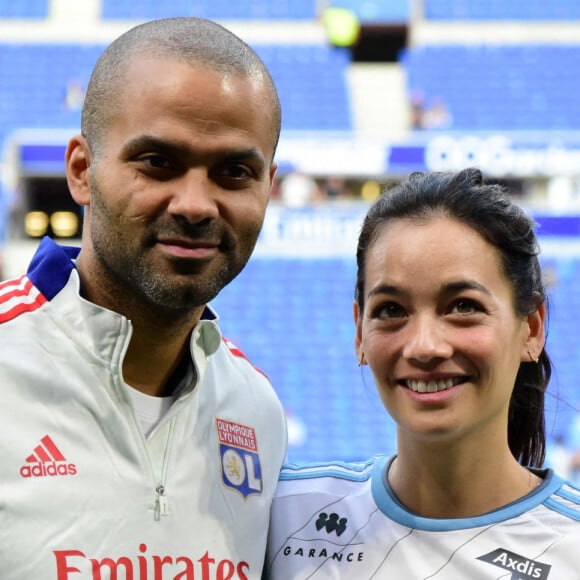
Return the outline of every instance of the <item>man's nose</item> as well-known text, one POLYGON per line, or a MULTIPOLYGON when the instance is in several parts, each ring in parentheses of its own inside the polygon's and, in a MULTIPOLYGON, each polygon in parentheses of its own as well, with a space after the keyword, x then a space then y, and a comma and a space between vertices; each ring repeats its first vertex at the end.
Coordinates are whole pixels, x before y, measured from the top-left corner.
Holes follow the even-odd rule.
POLYGON ((171 198, 168 207, 168 211, 175 215, 180 215, 187 218, 189 222, 196 223, 209 218, 216 218, 219 213, 216 197, 218 185, 212 181, 206 170, 202 168, 195 168, 188 171, 178 180, 172 182, 173 189, 171 193, 171 198))

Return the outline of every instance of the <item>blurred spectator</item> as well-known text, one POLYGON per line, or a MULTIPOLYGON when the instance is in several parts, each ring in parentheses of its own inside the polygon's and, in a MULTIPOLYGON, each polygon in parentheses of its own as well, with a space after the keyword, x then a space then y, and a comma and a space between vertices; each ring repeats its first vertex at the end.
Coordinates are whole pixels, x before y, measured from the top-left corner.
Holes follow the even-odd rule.
POLYGON ((410 123, 412 129, 422 129, 423 127, 424 101, 422 96, 418 94, 413 94, 410 98, 410 123))
POLYGON ((280 199, 286 206, 295 208, 299 207, 303 207, 312 203, 320 201, 324 198, 320 189, 314 178, 299 171, 293 171, 281 179, 280 186, 280 199))
POLYGON ((345 199, 350 199, 353 197, 353 193, 349 188, 345 177, 341 176, 329 176, 324 181, 322 185, 322 194, 330 201, 345 199))
POLYGON ((410 96, 410 121, 412 129, 418 129, 431 130, 449 128, 452 123, 452 118, 443 99, 439 98, 435 98, 427 105, 422 95, 416 93, 410 96))
POLYGON ((424 110, 422 117, 422 128, 426 130, 448 128, 451 124, 451 116, 447 109, 445 103, 442 99, 438 98, 433 100, 431 104, 424 110))

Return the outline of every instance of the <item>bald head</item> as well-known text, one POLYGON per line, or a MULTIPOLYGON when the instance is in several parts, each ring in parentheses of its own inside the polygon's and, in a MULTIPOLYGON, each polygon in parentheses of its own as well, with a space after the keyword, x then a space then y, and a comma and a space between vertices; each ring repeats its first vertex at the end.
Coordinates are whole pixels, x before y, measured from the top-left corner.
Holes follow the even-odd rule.
POLYGON ((215 22, 192 17, 180 17, 151 21, 134 27, 115 40, 103 53, 95 66, 88 85, 82 112, 81 129, 93 153, 98 154, 103 137, 107 130, 110 120, 125 104, 120 101, 128 64, 134 59, 146 56, 174 60, 199 68, 204 68, 223 74, 229 74, 246 78, 252 82, 263 86, 269 102, 264 114, 270 113, 274 151, 280 134, 281 112, 279 97, 272 77, 262 61, 253 49, 233 33, 215 22))

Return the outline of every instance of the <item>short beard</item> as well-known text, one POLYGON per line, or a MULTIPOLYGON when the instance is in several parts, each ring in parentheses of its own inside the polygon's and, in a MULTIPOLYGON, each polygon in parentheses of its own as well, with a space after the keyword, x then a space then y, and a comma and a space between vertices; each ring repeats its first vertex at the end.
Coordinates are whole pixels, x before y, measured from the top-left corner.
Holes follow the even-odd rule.
MULTIPOLYGON (((101 265, 101 271, 106 273, 104 284, 110 281, 110 291, 114 293, 119 304, 126 303, 136 300, 149 306, 151 311, 173 317, 185 314, 206 305, 210 301, 241 272, 247 261, 235 253, 235 242, 224 235, 222 251, 230 257, 219 270, 214 270, 206 275, 195 271, 196 266, 184 261, 182 267, 178 261, 175 264, 176 273, 170 276, 152 275, 152 266, 145 249, 137 255, 128 255, 121 250, 130 246, 122 233, 121 227, 114 229, 114 224, 119 224, 119 219, 103 201, 103 196, 93 178, 91 184, 90 234, 95 254, 101 265)), ((193 237, 207 235, 208 226, 204 231, 203 227, 193 228, 187 234, 193 237)), ((167 223, 163 225, 166 231, 181 226, 167 223)), ((215 237, 223 234, 214 233, 215 237)))

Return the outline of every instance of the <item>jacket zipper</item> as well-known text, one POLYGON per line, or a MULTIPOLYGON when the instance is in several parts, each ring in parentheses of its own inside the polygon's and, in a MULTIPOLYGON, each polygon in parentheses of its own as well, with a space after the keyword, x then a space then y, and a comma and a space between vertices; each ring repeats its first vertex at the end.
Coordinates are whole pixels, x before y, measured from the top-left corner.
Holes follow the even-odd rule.
MULTIPOLYGON (((155 483, 155 500, 154 519, 159 522, 162 516, 167 516, 169 512, 168 501, 166 494, 165 484, 168 464, 171 451, 176 419, 174 416, 170 421, 169 430, 165 450, 160 481, 155 483)), ((152 473, 154 473, 153 465, 151 465, 152 473)))
POLYGON ((167 498, 165 495, 165 489, 163 485, 159 483, 155 489, 157 495, 155 503, 155 510, 154 514, 155 516, 155 520, 158 521, 161 519, 161 516, 166 516, 168 513, 168 507, 167 498))
MULTIPOLYGON (((168 501, 166 494, 165 485, 169 456, 171 451, 175 425, 176 417, 173 417, 170 421, 169 431, 165 448, 161 473, 158 480, 151 456, 148 449, 146 440, 133 409, 133 419, 134 425, 140 436, 142 442, 145 448, 145 452, 154 482, 154 491, 155 495, 154 508, 154 520, 159 522, 162 516, 167 516, 169 512, 168 501)), ((124 321, 120 334, 125 334, 125 347, 129 343, 132 332, 132 327, 129 321, 124 321)), ((119 384, 123 383, 122 376, 122 372, 119 372, 119 384)), ((122 356, 119 368, 122 369, 122 356)))

